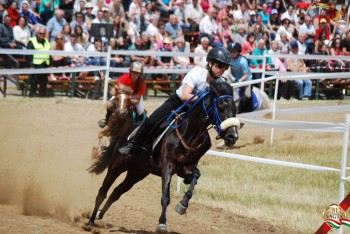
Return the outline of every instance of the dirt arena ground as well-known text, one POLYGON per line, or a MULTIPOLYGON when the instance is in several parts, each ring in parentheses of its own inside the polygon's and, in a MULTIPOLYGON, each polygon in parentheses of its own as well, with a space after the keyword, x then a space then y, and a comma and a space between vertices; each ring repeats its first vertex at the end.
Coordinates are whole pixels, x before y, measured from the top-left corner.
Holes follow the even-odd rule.
MULTIPOLYGON (((0 99, 0 160, 0 233, 87 233, 82 227, 88 220, 83 216, 93 208, 94 200, 103 177, 88 174, 85 170, 91 163, 90 151, 96 142, 98 128, 97 121, 103 117, 105 112, 105 105, 100 101, 62 98, 42 99, 15 98, 11 97, 0 99)), ((89 231, 95 233, 138 233, 142 234, 153 233, 157 224, 161 209, 160 202, 160 180, 148 178, 138 184, 113 205, 102 221, 97 223, 98 227, 89 231)), ((259 221, 250 219, 230 213, 218 208, 205 206, 198 203, 191 203, 186 215, 180 216, 174 210, 175 204, 183 197, 172 192, 172 199, 168 209, 168 230, 172 233, 196 234, 223 233, 293 233, 297 232, 259 221)), ((149 98, 145 106, 151 112, 165 99, 157 98, 149 98)))

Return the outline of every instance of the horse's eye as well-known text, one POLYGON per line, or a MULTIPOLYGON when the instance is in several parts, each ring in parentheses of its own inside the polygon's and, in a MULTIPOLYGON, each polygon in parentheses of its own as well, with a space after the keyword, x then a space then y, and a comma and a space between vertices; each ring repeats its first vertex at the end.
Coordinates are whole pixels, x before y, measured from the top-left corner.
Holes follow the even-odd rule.
POLYGON ((228 103, 224 101, 225 102, 219 102, 218 104, 218 108, 221 109, 225 109, 228 105, 228 103))

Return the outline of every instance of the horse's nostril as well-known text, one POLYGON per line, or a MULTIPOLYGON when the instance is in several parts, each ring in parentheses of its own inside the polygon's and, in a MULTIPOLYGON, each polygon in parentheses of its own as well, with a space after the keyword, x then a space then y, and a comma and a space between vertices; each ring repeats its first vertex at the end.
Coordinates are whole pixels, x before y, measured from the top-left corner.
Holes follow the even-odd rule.
POLYGON ((233 135, 228 135, 227 138, 231 140, 236 138, 235 137, 234 135, 233 135))

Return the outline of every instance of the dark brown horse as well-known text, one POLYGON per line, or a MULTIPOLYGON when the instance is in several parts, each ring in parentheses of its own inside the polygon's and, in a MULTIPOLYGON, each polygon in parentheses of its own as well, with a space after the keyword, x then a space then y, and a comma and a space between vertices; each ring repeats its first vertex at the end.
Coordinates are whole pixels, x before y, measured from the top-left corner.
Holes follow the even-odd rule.
POLYGON ((115 88, 115 98, 108 103, 107 106, 108 111, 112 113, 109 119, 107 124, 98 134, 98 141, 97 145, 93 147, 91 156, 94 158, 98 158, 100 156, 100 152, 101 142, 104 137, 108 137, 110 142, 111 142, 117 137, 126 132, 127 129, 132 125, 133 121, 133 115, 134 107, 131 101, 132 91, 131 87, 127 86, 121 84, 119 87, 115 88))
POLYGON ((176 174, 184 179, 184 183, 190 185, 183 198, 176 207, 176 211, 180 214, 185 214, 195 186, 200 176, 200 171, 197 167, 199 160, 211 146, 210 136, 207 129, 210 125, 215 128, 218 134, 217 139, 223 138, 227 145, 234 145, 238 137, 239 120, 235 118, 237 110, 232 97, 232 87, 226 83, 215 81, 210 84, 209 92, 203 92, 198 95, 198 99, 189 109, 185 114, 173 121, 160 141, 156 146, 153 146, 153 151, 149 149, 149 145, 152 144, 154 137, 159 135, 159 129, 164 128, 164 124, 160 127, 156 128, 155 134, 150 133, 148 142, 134 152, 131 159, 126 159, 118 153, 118 148, 125 143, 129 134, 136 127, 132 127, 122 139, 113 142, 104 151, 99 159, 88 169, 90 173, 100 174, 108 165, 108 171, 106 176, 96 198, 95 206, 87 225, 93 226, 95 219, 101 219, 112 204, 120 198, 120 196, 132 188, 134 184, 142 180, 150 174, 153 174, 162 177, 162 196, 161 200, 162 210, 157 228, 157 232, 166 232, 166 211, 170 201, 170 186, 172 175, 176 174), (125 179, 115 188, 109 197, 102 210, 98 210, 100 206, 106 197, 108 191, 118 176, 126 171, 127 173, 125 179))

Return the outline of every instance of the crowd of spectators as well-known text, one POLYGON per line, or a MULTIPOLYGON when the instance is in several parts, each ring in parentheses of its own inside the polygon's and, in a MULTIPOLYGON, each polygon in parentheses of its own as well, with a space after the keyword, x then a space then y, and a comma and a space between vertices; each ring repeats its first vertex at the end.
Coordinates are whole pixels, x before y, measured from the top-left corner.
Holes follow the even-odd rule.
MULTIPOLYGON (((61 50, 69 52, 78 51, 106 51, 108 46, 112 46, 112 50, 196 52, 206 54, 212 47, 221 46, 227 48, 231 43, 238 42, 242 45, 242 55, 260 55, 265 52, 273 54, 285 54, 292 53, 291 44, 297 42, 299 47, 298 54, 318 54, 339 56, 344 55, 350 55, 350 33, 349 17, 350 11, 346 5, 338 5, 332 0, 327 4, 320 4, 319 0, 296 2, 292 0, 185 0, 72 0, 44 0, 38 1, 26 0, 5 1, 0 2, 0 48, 26 48, 31 37, 36 37, 36 31, 42 27, 46 28, 46 37, 51 44, 51 50, 61 50), (108 38, 93 36, 90 31, 93 24, 107 24, 113 24, 113 37, 108 38), (187 37, 188 33, 195 33, 198 43, 193 45, 188 42, 193 36, 187 37)), ((187 56, 161 57, 150 54, 149 56, 132 55, 128 56, 122 56, 116 55, 111 58, 111 67, 127 67, 134 61, 139 61, 146 65, 166 65, 173 68, 191 65, 205 65, 205 58, 191 58, 187 56)), ((54 66, 65 65, 105 65, 105 58, 70 56, 66 56, 52 56, 50 64, 54 66)), ((305 61, 307 67, 317 65, 333 67, 350 66, 349 60, 323 60, 305 61)), ((248 64, 253 67, 261 66, 262 60, 251 59, 248 64)), ((274 61, 269 58, 266 62, 268 68, 274 67, 274 61)), ((117 74, 111 73, 111 79, 116 78, 117 74)), ((84 77, 87 73, 81 73, 80 78, 84 77)))

